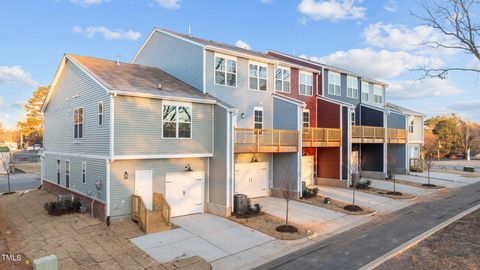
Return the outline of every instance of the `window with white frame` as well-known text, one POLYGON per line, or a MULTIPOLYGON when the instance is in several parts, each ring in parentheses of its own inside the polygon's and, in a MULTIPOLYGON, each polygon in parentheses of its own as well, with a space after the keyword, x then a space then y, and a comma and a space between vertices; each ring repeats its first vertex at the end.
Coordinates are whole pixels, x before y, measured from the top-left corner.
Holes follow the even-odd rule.
POLYGON ((191 105, 171 104, 163 104, 163 118, 162 116, 163 123, 162 127, 164 132, 162 133, 164 138, 191 138, 192 124, 192 109, 191 105))
POLYGON ((374 103, 381 104, 383 104, 383 87, 380 85, 375 84, 374 87, 374 103))
POLYGON ((104 109, 103 102, 99 102, 98 105, 98 124, 99 126, 103 126, 104 116, 103 118, 104 113, 104 109))
POLYGON ((84 128, 83 130, 84 122, 84 109, 82 108, 78 108, 74 110, 74 139, 83 138, 84 128))
POLYGON ((351 122, 352 126, 355 126, 356 124, 356 115, 354 110, 352 110, 351 115, 351 122))
POLYGON ((313 74, 308 72, 300 71, 299 76, 299 95, 313 96, 313 74))
POLYGON ((347 77, 347 97, 353 98, 356 99, 358 98, 358 80, 356 77, 348 76, 347 77))
POLYGON ((332 72, 333 71, 328 71, 328 94, 340 96, 341 94, 341 78, 340 73, 332 72))
POLYGON ((84 160, 82 163, 82 183, 85 184, 86 182, 86 163, 84 160))
POLYGON ((237 62, 235 59, 222 56, 215 56, 215 67, 214 65, 215 73, 215 84, 236 87, 237 79, 237 62))
POLYGON ((249 63, 249 88, 254 90, 258 90, 267 91, 267 66, 258 64, 251 63, 250 65, 249 63))
POLYGON ((304 110, 303 113, 303 127, 310 127, 310 111, 308 110, 304 110))
POLYGON ((70 178, 70 162, 69 160, 65 160, 65 183, 66 187, 67 187, 71 186, 69 185, 70 181, 69 182, 70 178))
POLYGON ((410 119, 409 122, 409 133, 412 133, 410 134, 414 133, 414 119, 410 119))
POLYGON ((61 180, 60 181, 61 177, 61 160, 59 159, 57 159, 57 167, 56 165, 57 171, 57 184, 61 185, 60 184, 61 180))
POLYGON ((367 82, 362 81, 361 87, 362 97, 362 101, 368 102, 369 100, 369 83, 367 82))
POLYGON ((287 68, 277 67, 279 68, 275 68, 275 91, 280 92, 290 92, 290 81, 291 83, 290 74, 290 70, 291 69, 287 68))
POLYGON ((257 107, 255 108, 254 109, 254 128, 257 129, 263 129, 263 108, 259 108, 257 107))

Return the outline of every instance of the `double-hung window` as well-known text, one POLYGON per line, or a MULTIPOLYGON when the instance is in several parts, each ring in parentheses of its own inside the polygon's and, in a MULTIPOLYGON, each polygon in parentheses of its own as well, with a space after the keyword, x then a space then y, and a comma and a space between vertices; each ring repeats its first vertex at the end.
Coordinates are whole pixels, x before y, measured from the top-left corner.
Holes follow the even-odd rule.
POLYGON ((103 126, 104 116, 104 109, 103 102, 99 102, 98 105, 98 124, 99 126, 103 126))
POLYGON ((265 65, 250 63, 249 66, 249 88, 255 90, 267 91, 267 66, 265 65))
POLYGON ((83 130, 84 122, 84 109, 82 108, 78 108, 74 110, 74 139, 83 138, 83 134, 84 128, 83 130))
POLYGON ((86 182, 86 163, 84 160, 82 163, 82 183, 85 184, 86 182))
POLYGON ((70 162, 69 160, 65 160, 65 185, 68 189, 70 186, 70 162))
POLYGON ((367 102, 369 101, 369 83, 367 82, 362 81, 361 85, 362 101, 367 102))
POLYGON ((163 104, 163 127, 163 138, 191 138, 192 124, 192 108, 190 104, 163 104))
POLYGON ((340 73, 332 72, 333 71, 328 71, 328 94, 340 96, 341 94, 341 78, 340 73))
POLYGON ((356 124, 356 116, 355 111, 352 111, 351 114, 351 122, 352 126, 355 126, 356 124))
POLYGON ((381 104, 383 104, 383 87, 380 85, 375 84, 374 87, 374 103, 381 104))
POLYGON ((254 128, 257 129, 263 129, 263 108, 255 107, 254 110, 254 128))
POLYGON ((215 56, 215 64, 214 68, 215 74, 215 84, 236 87, 237 81, 237 61, 232 58, 228 58, 224 56, 215 56))
POLYGON ((300 71, 299 76, 299 95, 313 96, 313 74, 308 72, 300 71))
POLYGON ((414 133, 414 119, 410 119, 409 122, 409 133, 412 133, 410 134, 414 133))
POLYGON ((275 68, 275 91, 280 92, 285 92, 290 93, 290 81, 291 83, 290 74, 290 70, 289 68, 285 68, 279 67, 280 68, 275 68))
POLYGON ((356 99, 358 98, 358 80, 356 77, 348 76, 347 77, 347 97, 353 98, 356 99))
POLYGON ((308 110, 304 110, 303 113, 303 127, 310 127, 310 111, 308 110))
POLYGON ((56 165, 57 171, 57 184, 60 185, 61 179, 60 181, 61 177, 61 160, 59 159, 57 159, 57 167, 56 165))

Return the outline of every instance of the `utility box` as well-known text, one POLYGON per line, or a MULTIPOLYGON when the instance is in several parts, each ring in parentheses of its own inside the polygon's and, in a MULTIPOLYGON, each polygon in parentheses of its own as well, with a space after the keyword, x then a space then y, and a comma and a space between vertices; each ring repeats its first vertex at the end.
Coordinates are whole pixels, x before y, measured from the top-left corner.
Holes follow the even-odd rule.
POLYGON ((54 255, 51 255, 33 260, 33 264, 32 262, 33 268, 35 270, 58 270, 58 264, 57 257, 54 255))
POLYGON ((234 213, 237 214, 244 214, 247 210, 248 204, 248 200, 247 195, 243 194, 235 194, 234 197, 234 213))
POLYGON ((470 166, 464 166, 463 171, 466 172, 473 172, 471 173, 475 172, 475 168, 470 166))

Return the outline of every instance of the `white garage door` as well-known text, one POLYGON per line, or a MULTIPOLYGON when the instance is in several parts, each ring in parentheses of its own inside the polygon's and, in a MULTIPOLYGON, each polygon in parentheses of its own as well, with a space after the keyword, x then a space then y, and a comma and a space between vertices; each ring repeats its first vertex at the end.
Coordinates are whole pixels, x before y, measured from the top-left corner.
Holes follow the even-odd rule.
POLYGON ((249 198, 262 197, 268 195, 267 189, 268 183, 268 162, 254 162, 250 163, 235 163, 235 193, 246 194, 249 198))
POLYGON ((314 185, 314 156, 302 156, 302 172, 301 170, 302 178, 302 182, 305 182, 307 186, 308 185, 314 185))
POLYGON ((168 173, 166 175, 166 201, 170 204, 172 211, 172 217, 204 212, 204 171, 194 171, 192 172, 168 173))

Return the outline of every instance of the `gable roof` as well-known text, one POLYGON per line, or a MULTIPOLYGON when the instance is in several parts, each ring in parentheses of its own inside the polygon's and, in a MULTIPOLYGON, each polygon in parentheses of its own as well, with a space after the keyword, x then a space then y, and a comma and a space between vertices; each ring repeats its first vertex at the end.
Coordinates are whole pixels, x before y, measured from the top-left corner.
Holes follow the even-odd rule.
POLYGON ((393 110, 391 111, 396 111, 405 114, 410 115, 423 116, 421 117, 425 116, 424 114, 417 112, 401 106, 391 103, 387 102, 386 105, 387 108, 393 110))

